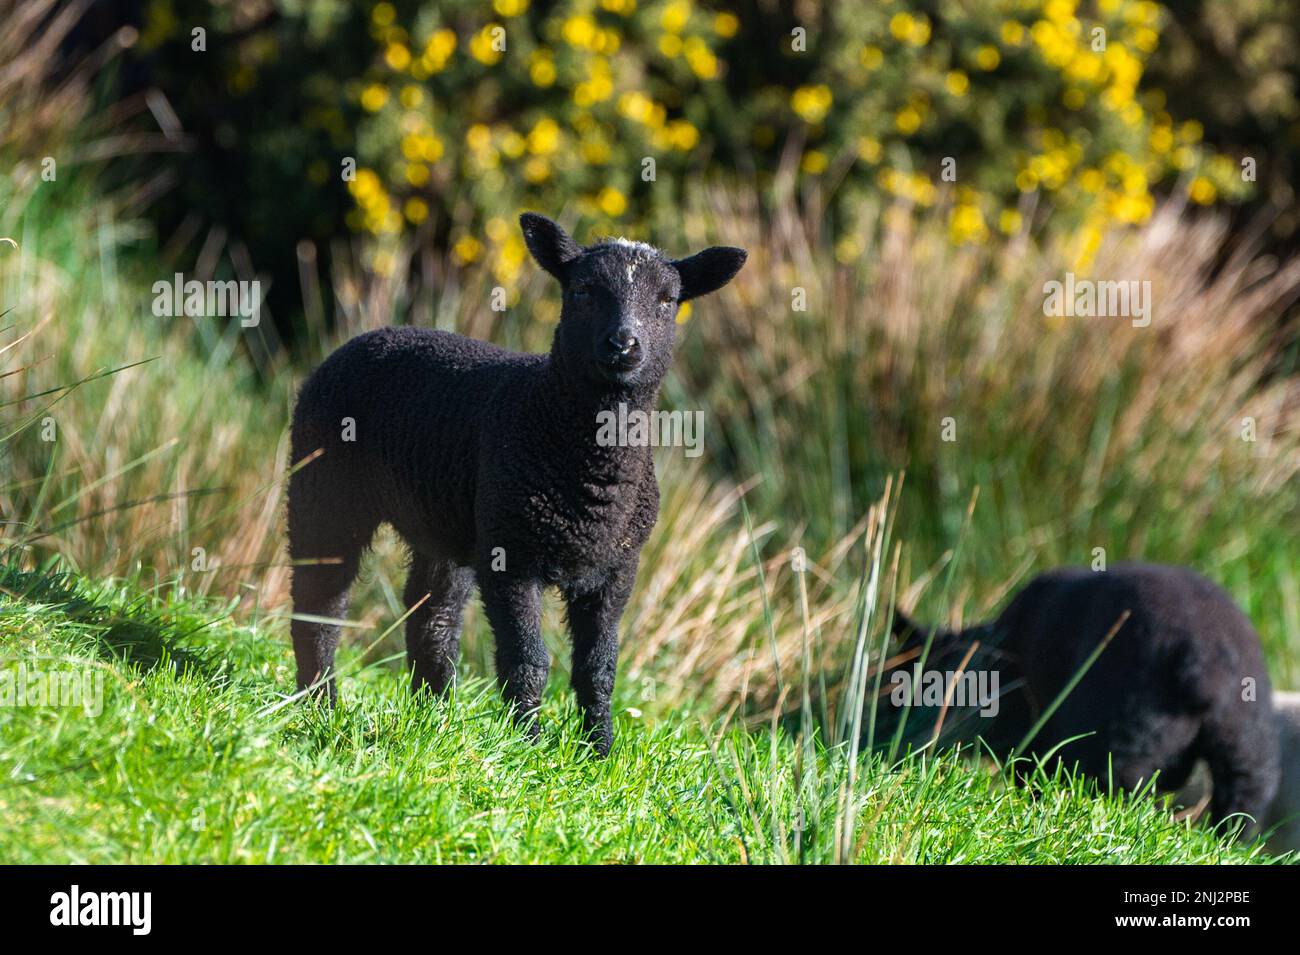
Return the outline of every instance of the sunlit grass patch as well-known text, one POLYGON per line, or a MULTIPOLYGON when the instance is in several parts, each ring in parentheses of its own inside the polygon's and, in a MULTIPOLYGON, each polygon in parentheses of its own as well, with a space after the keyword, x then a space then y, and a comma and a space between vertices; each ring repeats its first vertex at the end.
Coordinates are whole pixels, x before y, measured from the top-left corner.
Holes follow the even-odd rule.
POLYGON ((1257 848, 1223 845, 1209 831, 1180 824, 1149 800, 1097 796, 1090 786, 1064 777, 1046 780, 1034 791, 1005 785, 1002 778, 951 753, 890 764, 876 757, 856 766, 851 803, 857 818, 851 841, 841 845, 847 765, 842 753, 766 731, 725 730, 683 708, 653 720, 620 705, 615 749, 607 761, 592 757, 568 694, 554 686, 544 705, 545 733, 534 747, 513 728, 491 683, 475 678, 461 680, 453 700, 431 705, 410 697, 405 682, 380 667, 367 666, 342 681, 343 705, 335 712, 283 701, 292 686, 289 647, 275 631, 234 623, 220 606, 178 597, 170 587, 146 594, 129 584, 103 585, 6 569, 0 571, 0 653, 4 668, 102 667, 108 671, 100 714, 52 706, 0 706, 0 856, 11 862, 598 862, 1211 862, 1262 859, 1257 848))

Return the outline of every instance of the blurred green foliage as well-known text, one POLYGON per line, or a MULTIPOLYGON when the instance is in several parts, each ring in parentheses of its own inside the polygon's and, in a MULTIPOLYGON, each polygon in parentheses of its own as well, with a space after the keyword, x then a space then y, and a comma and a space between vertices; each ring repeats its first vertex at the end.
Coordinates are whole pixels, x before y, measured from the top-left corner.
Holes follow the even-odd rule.
MULTIPOLYGON (((1150 0, 1042 0, 720 3, 691 0, 459 0, 349 3, 338 0, 150 0, 137 55, 199 143, 171 210, 173 221, 196 210, 252 241, 257 265, 272 268, 302 238, 330 239, 345 225, 367 238, 367 265, 382 274, 394 268, 402 242, 447 251, 458 265, 483 260, 511 292, 526 258, 512 215, 529 206, 576 221, 581 239, 604 233, 649 237, 656 223, 677 217, 685 182, 708 175, 753 178, 774 201, 796 193, 832 212, 827 222, 841 262, 860 255, 879 195, 946 209, 952 242, 980 241, 1050 222, 1072 231, 1077 265, 1086 269, 1107 226, 1147 220, 1162 189, 1204 204, 1250 196, 1237 155, 1204 144, 1198 91, 1216 78, 1164 64, 1160 74, 1184 85, 1168 93, 1143 81, 1176 17, 1150 0), (205 52, 193 50, 194 27, 207 30, 205 52)), ((1295 105, 1259 94, 1267 114, 1278 118, 1295 105)), ((1225 4, 1204 3, 1205 20, 1235 16, 1225 4)), ((1181 43, 1197 43, 1186 24, 1179 24, 1181 43)), ((1256 52, 1242 46, 1243 77, 1256 52)))

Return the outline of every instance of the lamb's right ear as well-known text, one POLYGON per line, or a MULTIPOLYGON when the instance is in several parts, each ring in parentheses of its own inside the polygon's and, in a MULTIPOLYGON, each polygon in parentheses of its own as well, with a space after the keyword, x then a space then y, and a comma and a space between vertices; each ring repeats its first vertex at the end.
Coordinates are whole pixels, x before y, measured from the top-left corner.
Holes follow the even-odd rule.
POLYGON ((557 223, 544 216, 533 213, 525 213, 520 216, 520 223, 527 247, 538 264, 555 277, 563 282, 566 264, 581 255, 582 249, 557 223))

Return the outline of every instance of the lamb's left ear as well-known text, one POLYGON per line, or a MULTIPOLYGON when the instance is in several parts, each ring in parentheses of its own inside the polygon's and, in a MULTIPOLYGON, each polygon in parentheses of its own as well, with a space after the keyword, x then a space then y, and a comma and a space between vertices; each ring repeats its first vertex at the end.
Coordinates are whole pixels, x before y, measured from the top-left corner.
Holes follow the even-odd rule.
POLYGON ((727 283, 739 272, 747 257, 747 252, 743 249, 728 247, 711 247, 687 258, 671 262, 679 274, 681 282, 680 302, 713 292, 727 283))
POLYGON ((564 281, 565 265, 582 253, 581 247, 555 222, 544 216, 530 212, 520 215, 520 223, 528 249, 539 265, 559 280, 564 281))

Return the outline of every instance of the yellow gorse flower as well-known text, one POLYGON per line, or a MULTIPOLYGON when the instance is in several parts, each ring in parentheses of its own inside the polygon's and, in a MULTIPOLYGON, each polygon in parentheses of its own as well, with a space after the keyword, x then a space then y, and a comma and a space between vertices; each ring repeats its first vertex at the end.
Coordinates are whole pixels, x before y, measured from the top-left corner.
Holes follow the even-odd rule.
POLYGON ((718 60, 705 43, 699 37, 689 37, 684 41, 683 49, 688 66, 699 77, 703 79, 712 79, 718 74, 718 60))
POLYGON ((585 49, 589 49, 595 42, 599 29, 594 19, 587 15, 581 14, 570 17, 564 22, 561 33, 564 40, 572 46, 585 49))
POLYGON ((895 125, 898 131, 905 135, 909 135, 917 131, 921 125, 923 120, 921 112, 911 104, 895 113, 895 125))
MULTIPOLYGON (((415 65, 422 71, 430 75, 438 73, 444 70, 457 45, 457 38, 455 32, 444 28, 434 32, 427 41, 420 58, 415 65)), ((415 66, 411 71, 415 75, 415 66)))
POLYGON ((470 43, 470 52, 474 58, 485 65, 492 65, 498 62, 502 56, 502 51, 495 47, 496 30, 504 29, 497 24, 487 24, 473 38, 470 43))
POLYGON ((361 94, 360 99, 362 107, 369 112, 377 112, 386 104, 389 94, 387 88, 377 83, 366 85, 361 94))
POLYGON ((685 28, 691 12, 691 3, 687 0, 673 0, 665 8, 661 17, 661 24, 664 30, 670 33, 680 33, 685 28))
POLYGON ((403 207, 403 212, 407 220, 413 224, 418 225, 425 221, 428 215, 428 204, 423 200, 416 197, 411 197, 406 200, 403 207))
POLYGON ((604 214, 612 218, 622 215, 626 208, 626 199, 620 191, 612 187, 607 186, 601 190, 597 197, 597 203, 604 214))
POLYGON ((1203 205, 1212 203, 1217 196, 1217 190, 1214 184, 1204 176, 1197 176, 1190 183, 1188 189, 1189 197, 1195 202, 1203 205))
POLYGON ((482 255, 482 245, 479 240, 468 234, 459 238, 453 245, 452 250, 453 255, 460 264, 468 264, 477 260, 482 255))
POLYGON ((802 86, 796 89, 791 96, 791 107, 798 116, 808 123, 817 123, 824 119, 833 101, 833 96, 829 87, 824 84, 814 86, 802 86))
POLYGON ((857 144, 857 148, 858 156, 865 161, 872 163, 879 161, 882 153, 881 143, 876 139, 872 137, 859 137, 857 144))
POLYGON ((384 58, 389 67, 397 71, 405 70, 411 63, 411 51, 402 43, 391 43, 385 49, 384 58))
POLYGON ((981 210, 975 204, 958 204, 951 210, 949 218, 949 239, 955 244, 985 240, 988 235, 988 229, 981 210))
POLYGON ((996 47, 989 45, 984 45, 977 50, 974 56, 975 63, 981 70, 988 71, 995 70, 1001 61, 1001 57, 996 47))
POLYGON ((801 165, 801 169, 805 174, 816 175, 822 173, 828 167, 828 160, 825 154, 819 150, 810 150, 802 156, 801 165))
POLYGON ((906 12, 899 12, 892 16, 889 25, 890 32, 898 40, 914 46, 923 46, 929 41, 931 34, 931 25, 928 17, 923 14, 913 15, 906 12))
POLYGON ((529 152, 535 155, 542 156, 550 155, 558 149, 560 133, 557 123, 549 117, 539 120, 527 136, 527 147, 529 152))

